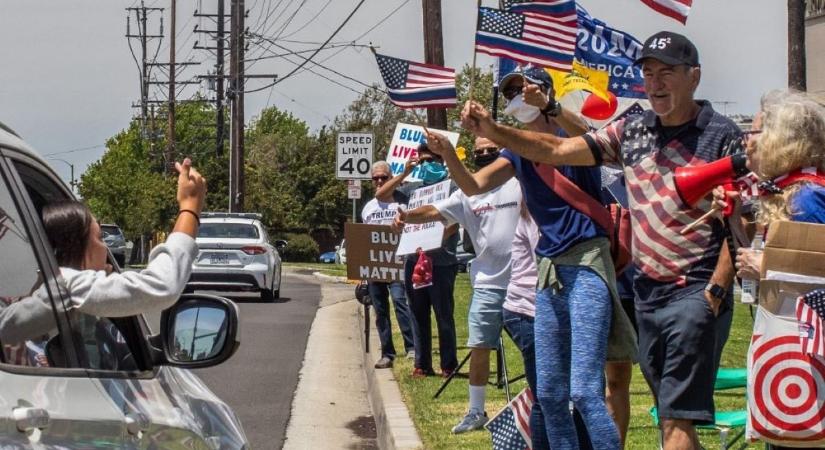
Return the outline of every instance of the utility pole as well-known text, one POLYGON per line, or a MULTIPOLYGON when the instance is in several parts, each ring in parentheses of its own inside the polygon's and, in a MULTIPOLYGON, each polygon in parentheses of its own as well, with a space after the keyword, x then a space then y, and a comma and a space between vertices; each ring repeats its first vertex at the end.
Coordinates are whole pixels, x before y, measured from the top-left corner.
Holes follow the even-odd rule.
POLYGON ((215 68, 217 77, 216 82, 216 111, 217 115, 216 130, 216 152, 217 156, 223 155, 224 147, 224 126, 225 122, 224 105, 224 97, 225 93, 224 82, 225 69, 224 68, 224 60, 225 52, 224 48, 225 42, 225 9, 224 0, 218 0, 217 15, 218 13, 217 26, 217 59, 215 68))
POLYGON ((229 88, 231 105, 230 110, 231 121, 230 130, 230 166, 229 189, 229 212, 243 212, 244 206, 244 107, 244 87, 245 83, 244 72, 244 18, 245 14, 244 5, 244 0, 231 0, 230 64, 230 84, 229 88))
POLYGON ((150 13, 155 12, 163 11, 163 8, 154 8, 145 6, 142 0, 140 7, 132 7, 126 8, 127 14, 127 31, 126 35, 127 39, 139 39, 140 43, 140 61, 139 65, 140 75, 140 103, 139 105, 141 113, 141 139, 148 137, 151 143, 154 139, 154 136, 149 136, 147 130, 149 123, 149 106, 150 68, 151 64, 148 59, 147 47, 149 39, 159 39, 163 37, 163 20, 162 15, 160 21, 160 34, 148 35, 148 17, 150 13), (134 11, 137 27, 137 34, 132 34, 131 23, 131 15, 134 11))
POLYGON ((175 83, 176 69, 176 0, 170 0, 171 4, 170 13, 170 44, 169 67, 168 98, 168 116, 167 143, 164 161, 165 162, 167 171, 174 171, 174 167, 173 163, 176 157, 175 150, 175 111, 176 89, 175 83))
MULTIPOLYGON (((423 22, 425 54, 425 63, 444 66, 443 36, 442 29, 442 17, 441 0, 422 0, 423 4, 423 22)), ((427 122, 429 127, 447 129, 447 117, 446 110, 442 108, 427 108, 427 122)))
POLYGON ((806 72, 805 24, 805 17, 806 5, 805 0, 788 0, 788 86, 793 89, 803 91, 807 91, 806 72))

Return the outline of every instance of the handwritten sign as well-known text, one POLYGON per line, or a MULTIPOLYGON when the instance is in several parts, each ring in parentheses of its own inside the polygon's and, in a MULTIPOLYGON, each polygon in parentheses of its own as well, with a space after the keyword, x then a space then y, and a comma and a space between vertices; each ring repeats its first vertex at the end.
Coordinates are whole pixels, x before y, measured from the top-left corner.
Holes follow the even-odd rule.
MULTIPOLYGON (((432 222, 423 224, 407 224, 403 230, 396 254, 403 255, 413 254, 420 248, 425 251, 441 247, 443 234, 445 227, 443 223, 439 222, 432 222)), ((429 186, 420 188, 413 192, 407 206, 408 210, 414 209, 420 206, 431 204, 449 197, 451 180, 450 179, 429 186)))
POLYGON ((390 282, 404 280, 404 258, 396 254, 396 250, 399 240, 399 235, 393 232, 388 225, 374 225, 345 223, 345 231, 347 262, 347 278, 355 280, 364 280, 390 282))
MULTIPOLYGON (((412 157, 417 155, 417 149, 419 144, 426 141, 424 130, 422 126, 398 123, 387 155, 387 161, 390 165, 393 176, 402 173, 406 162, 412 157)), ((451 144, 455 147, 458 145, 459 133, 445 131, 437 129, 430 129, 431 132, 438 133, 446 136, 451 144)), ((420 181, 419 170, 417 166, 406 179, 406 181, 420 181)))

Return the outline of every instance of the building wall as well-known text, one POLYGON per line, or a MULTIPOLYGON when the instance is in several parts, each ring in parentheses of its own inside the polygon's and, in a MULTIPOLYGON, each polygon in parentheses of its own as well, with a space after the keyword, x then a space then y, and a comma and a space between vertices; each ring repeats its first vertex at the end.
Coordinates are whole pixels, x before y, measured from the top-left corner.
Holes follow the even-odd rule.
POLYGON ((806 54, 807 76, 807 86, 808 92, 821 94, 825 93, 825 8, 818 8, 814 10, 809 9, 809 16, 806 20, 806 54))

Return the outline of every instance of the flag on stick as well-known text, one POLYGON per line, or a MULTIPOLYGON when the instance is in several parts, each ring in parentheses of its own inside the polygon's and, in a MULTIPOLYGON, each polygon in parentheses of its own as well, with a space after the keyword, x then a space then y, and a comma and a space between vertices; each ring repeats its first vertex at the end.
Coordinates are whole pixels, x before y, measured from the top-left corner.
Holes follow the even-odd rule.
POLYGON ((523 14, 482 7, 478 13, 476 40, 476 51, 490 55, 506 57, 516 61, 568 72, 572 69, 578 26, 575 8, 570 14, 551 15, 528 12, 523 14))
POLYGON ((492 433, 493 450, 523 450, 531 448, 530 416, 534 399, 530 388, 526 388, 484 426, 492 433))
POLYGON ((502 5, 503 9, 512 12, 523 13, 528 12, 532 12, 540 14, 562 16, 576 13, 576 4, 575 0, 503 0, 502 5))
POLYGON ((796 306, 796 316, 800 323, 799 328, 799 339, 802 349, 802 353, 823 357, 825 357, 825 326, 822 318, 825 317, 825 289, 818 289, 798 298, 796 306))
POLYGON ((383 79, 387 87, 389 97, 392 103, 402 108, 451 108, 457 105, 457 96, 455 82, 455 69, 419 63, 382 55, 376 53, 375 56, 383 79))
POLYGON ((672 18, 685 25, 692 5, 692 0, 642 0, 642 2, 659 13, 672 18))

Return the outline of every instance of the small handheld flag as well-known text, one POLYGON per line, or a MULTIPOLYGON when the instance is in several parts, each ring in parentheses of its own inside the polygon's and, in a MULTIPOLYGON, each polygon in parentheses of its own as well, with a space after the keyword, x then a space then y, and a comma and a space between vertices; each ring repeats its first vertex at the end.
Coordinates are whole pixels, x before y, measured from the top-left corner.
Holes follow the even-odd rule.
POLYGON ((484 426, 492 433, 492 450, 523 450, 531 448, 530 416, 534 399, 530 388, 526 388, 484 426))
POLYGON ((816 356, 825 357, 825 327, 823 324, 823 317, 825 317, 825 289, 817 289, 805 295, 801 296, 797 299, 796 312, 796 316, 799 321, 799 337, 802 353, 816 356))

